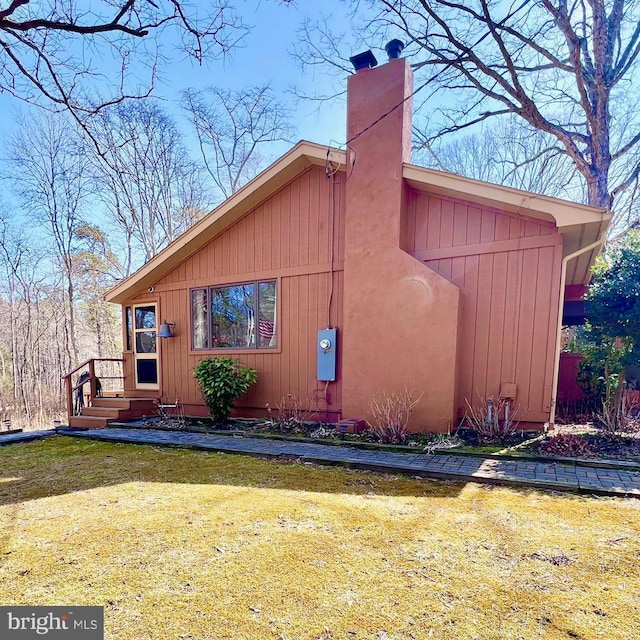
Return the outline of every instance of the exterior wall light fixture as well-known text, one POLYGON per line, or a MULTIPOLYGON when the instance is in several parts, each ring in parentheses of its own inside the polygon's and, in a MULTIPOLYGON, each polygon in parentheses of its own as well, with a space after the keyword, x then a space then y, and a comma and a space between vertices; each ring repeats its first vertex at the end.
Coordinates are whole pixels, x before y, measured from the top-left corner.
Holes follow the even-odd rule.
POLYGON ((174 336, 173 331, 175 327, 175 322, 167 322, 166 320, 160 325, 158 333, 158 337, 163 338, 173 338, 174 336))

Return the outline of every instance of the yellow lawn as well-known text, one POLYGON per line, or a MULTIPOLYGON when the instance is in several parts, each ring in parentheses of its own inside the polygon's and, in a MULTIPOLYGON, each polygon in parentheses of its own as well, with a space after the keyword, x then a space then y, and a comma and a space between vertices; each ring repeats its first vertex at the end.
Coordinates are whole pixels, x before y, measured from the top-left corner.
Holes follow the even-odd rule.
POLYGON ((573 638, 634 639, 640 637, 640 501, 556 495, 536 491, 454 484, 192 451, 100 443, 58 437, 44 441, 0 448, 0 605, 104 605, 107 640, 246 639, 460 639, 573 638))

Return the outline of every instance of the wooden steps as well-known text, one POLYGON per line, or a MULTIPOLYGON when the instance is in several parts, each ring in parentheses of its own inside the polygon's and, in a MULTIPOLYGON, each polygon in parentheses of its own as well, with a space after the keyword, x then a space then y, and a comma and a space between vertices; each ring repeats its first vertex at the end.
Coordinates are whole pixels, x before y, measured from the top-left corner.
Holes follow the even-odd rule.
POLYGON ((115 397, 98 397, 100 398, 95 398, 92 404, 92 408, 102 407, 106 408, 110 408, 144 410, 155 413, 157 408, 156 402, 159 400, 152 398, 137 398, 115 397))
POLYGON ((94 429, 106 427, 109 419, 104 417, 94 416, 80 415, 78 416, 73 416, 69 418, 69 426, 74 427, 89 428, 94 429))
POLYGON ((82 409, 82 417, 102 417, 107 418, 116 419, 120 418, 120 413, 123 409, 103 407, 97 407, 94 406, 90 407, 86 407, 82 409))
POLYGON ((157 400, 152 398, 101 397, 103 398, 95 398, 91 407, 83 407, 80 415, 69 417, 69 426, 87 428, 104 428, 111 422, 129 420, 157 415, 157 400))

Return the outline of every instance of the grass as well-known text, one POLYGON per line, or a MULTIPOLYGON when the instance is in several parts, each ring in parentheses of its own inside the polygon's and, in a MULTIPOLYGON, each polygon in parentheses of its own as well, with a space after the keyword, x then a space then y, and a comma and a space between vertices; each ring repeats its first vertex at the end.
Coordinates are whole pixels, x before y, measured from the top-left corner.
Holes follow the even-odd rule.
POLYGON ((488 444, 484 445, 478 445, 474 446, 470 445, 463 445, 447 452, 455 453, 458 452, 465 452, 481 454, 510 453, 512 452, 505 445, 495 444, 488 444))
POLYGON ((640 625, 638 560, 640 552, 640 501, 556 495, 536 491, 442 483, 354 471, 183 450, 92 442, 61 437, 0 448, 0 602, 4 605, 48 605, 103 604, 107 640, 239 639, 282 640, 397 639, 635 638, 640 625))

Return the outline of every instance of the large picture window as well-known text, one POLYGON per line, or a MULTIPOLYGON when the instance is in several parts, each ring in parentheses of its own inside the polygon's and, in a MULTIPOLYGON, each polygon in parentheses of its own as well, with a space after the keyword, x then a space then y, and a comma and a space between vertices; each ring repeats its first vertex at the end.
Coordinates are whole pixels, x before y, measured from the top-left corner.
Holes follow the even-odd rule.
POLYGON ((200 288, 191 290, 191 312, 192 344, 193 350, 208 349, 265 349, 277 347, 276 315, 277 305, 275 279, 227 286, 200 288))

